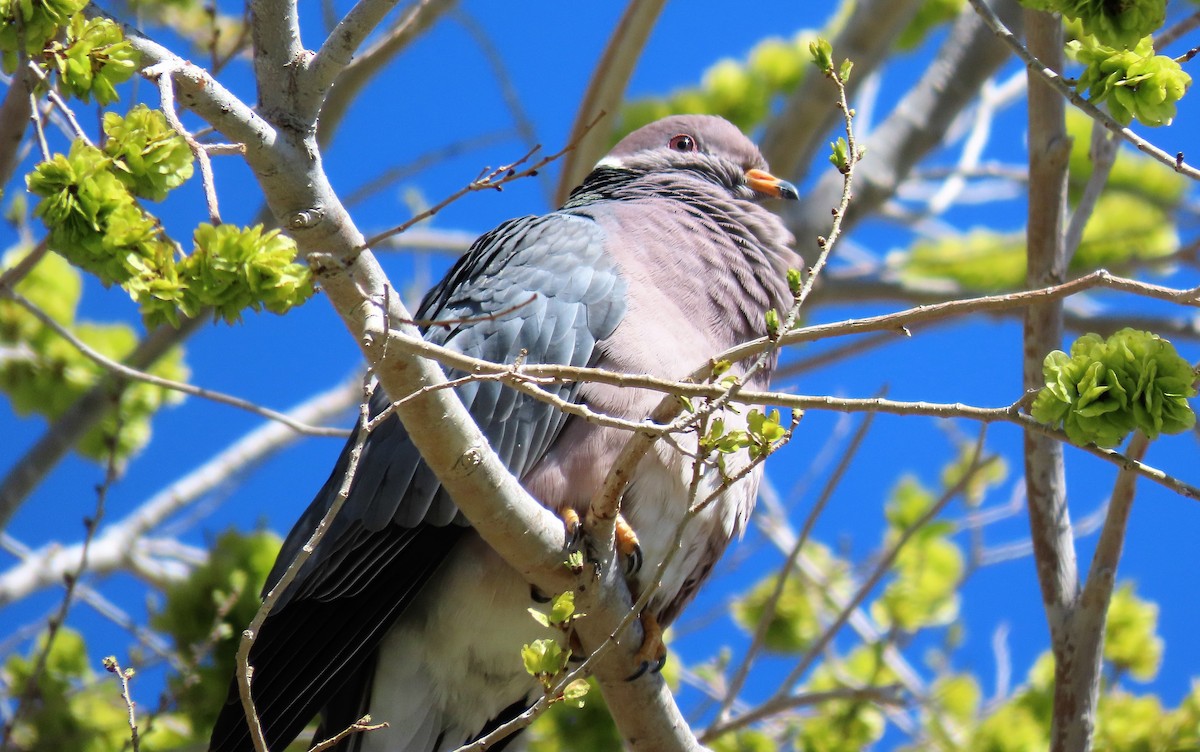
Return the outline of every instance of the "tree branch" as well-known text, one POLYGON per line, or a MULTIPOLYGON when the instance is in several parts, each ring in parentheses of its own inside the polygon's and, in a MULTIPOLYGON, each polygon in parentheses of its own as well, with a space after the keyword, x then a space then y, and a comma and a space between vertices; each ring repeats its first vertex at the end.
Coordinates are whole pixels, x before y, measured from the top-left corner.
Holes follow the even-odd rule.
MULTIPOLYGON (((848 227, 853 227, 859 218, 871 215, 890 198, 918 161, 941 142, 951 123, 976 96, 979 88, 1008 58, 1009 53, 980 20, 971 13, 962 13, 954 24, 936 59, 919 81, 903 98, 884 122, 867 137, 865 146, 871 157, 862 166, 856 179, 855 199, 847 217, 848 227)), ((798 240, 802 253, 811 239, 826 232, 830 222, 827 207, 835 202, 841 188, 840 175, 826 174, 805 198, 784 208, 784 218, 798 240)), ((997 0, 1005 17, 1019 19, 1017 0, 997 0)))
MULTIPOLYGON (((269 421, 236 441, 203 464, 142 503, 128 516, 105 527, 90 544, 89 571, 104 573, 121 569, 143 556, 157 557, 161 554, 156 543, 144 539, 148 533, 243 472, 298 440, 300 436, 282 423, 269 421)), ((77 565, 82 553, 82 544, 65 546, 55 543, 21 557, 22 561, 0 575, 0 607, 25 597, 38 590, 61 583, 64 574, 77 565)), ((357 377, 313 397, 289 411, 290 418, 300 422, 323 421, 343 412, 358 400, 361 378, 357 377)))
POLYGON ((1027 49, 992 11, 985 0, 968 0, 994 33, 1001 40, 1022 59, 1031 73, 1083 112, 1126 140, 1139 150, 1186 176, 1195 180, 1200 178, 1200 170, 1184 162, 1182 152, 1172 155, 1155 146, 1115 120, 1108 114, 1077 93, 1072 86, 1065 81, 1060 73, 1047 66, 1042 59, 1055 60, 1054 50, 1038 51, 1031 46, 1027 49))
POLYGON ((665 4, 665 0, 630 0, 610 38, 601 58, 593 69, 593 74, 579 107, 569 140, 578 146, 563 162, 554 198, 555 205, 563 204, 571 190, 582 182, 598 160, 606 153, 617 113, 623 101, 626 88, 651 32, 665 4), (602 127, 593 127, 605 113, 610 117, 602 127))
MULTIPOLYGON (((841 116, 836 104, 837 90, 828 79, 810 68, 777 113, 771 116, 766 125, 761 142, 762 153, 774 172, 797 182, 803 178, 816 150, 834 128, 841 116)), ((869 0, 853 3, 849 16, 840 20, 840 30, 830 43, 840 58, 848 58, 854 62, 854 73, 847 85, 847 96, 853 100, 860 84, 882 65, 895 40, 912 19, 921 3, 916 0, 869 0)))

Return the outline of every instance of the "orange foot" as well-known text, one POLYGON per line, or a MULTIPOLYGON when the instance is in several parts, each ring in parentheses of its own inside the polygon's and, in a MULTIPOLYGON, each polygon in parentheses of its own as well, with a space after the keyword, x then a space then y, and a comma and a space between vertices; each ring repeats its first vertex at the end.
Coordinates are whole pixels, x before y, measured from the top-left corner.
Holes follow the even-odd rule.
POLYGON ((667 650, 663 640, 663 631, 656 617, 650 611, 643 611, 639 618, 643 631, 643 643, 635 655, 635 659, 639 665, 638 669, 625 681, 633 681, 645 674, 648 670, 654 673, 659 672, 665 664, 667 656, 667 650))

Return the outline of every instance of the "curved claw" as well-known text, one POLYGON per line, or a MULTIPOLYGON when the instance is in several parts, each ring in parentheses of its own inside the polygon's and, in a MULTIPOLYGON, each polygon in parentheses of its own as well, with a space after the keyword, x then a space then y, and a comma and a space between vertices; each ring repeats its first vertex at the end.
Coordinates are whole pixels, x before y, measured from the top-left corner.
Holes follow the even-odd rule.
POLYGON ((616 544, 617 550, 626 561, 626 576, 633 576, 641 569, 644 559, 638 536, 622 515, 618 515, 616 521, 616 544))
POLYGON ((567 547, 572 550, 577 549, 583 538, 583 527, 579 515, 574 509, 568 508, 564 508, 560 513, 560 517, 564 524, 567 535, 567 547))
POLYGON ((644 611, 639 618, 643 630, 644 640, 634 658, 639 660, 639 667, 626 681, 636 680, 649 671, 653 673, 659 673, 665 664, 667 656, 667 650, 663 640, 663 634, 662 629, 654 615, 648 611, 644 611))
POLYGON ((645 674, 651 665, 649 662, 643 661, 637 670, 625 679, 626 682, 631 682, 636 680, 645 674))
POLYGON ((533 601, 540 604, 549 603, 552 599, 552 597, 542 592, 540 589, 533 585, 530 585, 530 596, 533 601))
POLYGON ((637 574, 642 567, 644 560, 643 553, 640 544, 635 543, 632 549, 625 555, 626 563, 626 575, 631 577, 637 574))

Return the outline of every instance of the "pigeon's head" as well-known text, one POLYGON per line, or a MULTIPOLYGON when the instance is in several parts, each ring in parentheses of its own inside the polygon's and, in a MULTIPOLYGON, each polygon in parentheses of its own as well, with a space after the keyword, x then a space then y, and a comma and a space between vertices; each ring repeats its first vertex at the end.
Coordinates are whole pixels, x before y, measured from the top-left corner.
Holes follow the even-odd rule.
POLYGON ((756 146, 735 126, 723 118, 709 115, 675 115, 654 122, 634 131, 621 140, 595 167, 661 176, 669 180, 679 176, 712 182, 728 190, 734 197, 749 200, 766 197, 796 200, 799 195, 793 185, 769 173, 764 159, 756 146))

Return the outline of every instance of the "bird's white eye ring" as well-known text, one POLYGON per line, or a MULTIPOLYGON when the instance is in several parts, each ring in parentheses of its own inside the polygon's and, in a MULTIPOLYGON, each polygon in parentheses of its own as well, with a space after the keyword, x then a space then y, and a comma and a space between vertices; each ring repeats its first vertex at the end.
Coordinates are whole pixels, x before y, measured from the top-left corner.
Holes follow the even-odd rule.
POLYGON ((668 143, 668 147, 673 150, 683 152, 695 152, 697 148, 696 140, 691 136, 687 134, 679 134, 672 137, 668 143))

